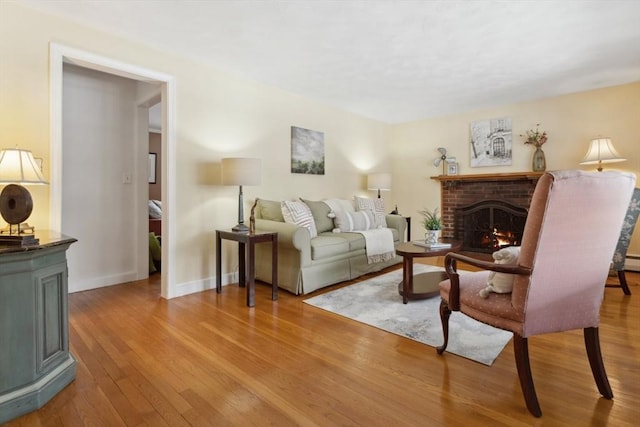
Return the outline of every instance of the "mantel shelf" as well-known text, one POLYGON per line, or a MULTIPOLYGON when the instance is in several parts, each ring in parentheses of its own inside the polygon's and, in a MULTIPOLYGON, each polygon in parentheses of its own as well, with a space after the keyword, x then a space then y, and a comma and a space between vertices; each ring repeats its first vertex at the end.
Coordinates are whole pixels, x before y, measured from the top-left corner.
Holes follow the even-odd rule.
POLYGON ((457 181, 474 181, 478 182, 487 181, 506 181, 529 180, 535 180, 541 177, 545 172, 520 172, 518 173, 509 173, 487 174, 477 174, 455 175, 445 175, 433 176, 429 178, 442 182, 457 181))

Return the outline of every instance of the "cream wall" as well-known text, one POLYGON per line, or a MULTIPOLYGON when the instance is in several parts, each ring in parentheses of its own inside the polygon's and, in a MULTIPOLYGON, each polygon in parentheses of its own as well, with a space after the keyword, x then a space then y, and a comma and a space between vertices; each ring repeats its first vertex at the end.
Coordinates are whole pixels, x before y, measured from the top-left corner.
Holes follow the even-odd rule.
MULTIPOLYGON (((12 3, 0 1, 0 146, 18 144, 44 158, 45 176, 49 175, 49 43, 54 42, 173 76, 176 80, 176 168, 176 207, 175 277, 178 285, 190 289, 209 285, 215 273, 214 229, 229 228, 237 221, 237 188, 220 186, 219 181, 219 161, 226 156, 248 156, 263 158, 262 185, 244 188, 247 205, 256 197, 277 199, 304 196, 311 199, 331 196, 351 197, 355 194, 369 194, 364 188, 363 177, 367 170, 390 171, 388 151, 391 130, 389 126, 332 108, 268 86, 234 77, 198 63, 164 53, 12 3), (292 125, 324 132, 326 174, 322 177, 290 174, 290 129, 292 125)), ((47 228, 49 221, 49 196, 47 187, 32 189, 36 209, 30 220, 38 228, 47 228)), ((235 268, 235 246, 225 244, 226 273, 235 268)))
MULTIPOLYGON (((399 209, 402 214, 411 216, 416 237, 424 231, 419 224, 417 211, 424 207, 438 207, 440 202, 440 184, 429 177, 441 174, 441 169, 433 166, 432 161, 438 156, 437 147, 445 147, 451 155, 457 157, 461 174, 522 172, 531 170, 531 160, 534 148, 524 144, 519 136, 540 122, 540 128, 548 132, 549 139, 543 147, 546 156, 547 170, 570 169, 595 170, 595 165, 584 166, 578 165, 586 153, 590 140, 598 135, 611 137, 616 148, 628 161, 620 163, 605 164, 603 168, 622 170, 634 173, 640 178, 640 82, 620 86, 470 112, 444 117, 402 124, 394 127, 392 156, 394 187, 393 198, 398 201, 399 209), (469 124, 473 121, 511 116, 514 136, 513 149, 513 162, 511 166, 470 168, 470 147, 469 124)), ((640 254, 640 226, 634 234, 629 254, 640 254)))

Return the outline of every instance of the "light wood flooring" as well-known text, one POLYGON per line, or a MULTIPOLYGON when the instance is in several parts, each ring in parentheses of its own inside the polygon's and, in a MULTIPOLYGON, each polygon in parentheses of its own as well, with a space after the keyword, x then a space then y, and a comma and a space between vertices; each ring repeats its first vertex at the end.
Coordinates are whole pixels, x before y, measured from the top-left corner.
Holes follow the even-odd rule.
POLYGON ((233 285, 224 287, 220 296, 214 290, 169 300, 160 299, 158 278, 69 295, 70 347, 78 362, 76 380, 39 410, 10 422, 8 426, 452 426, 615 426, 638 425, 640 415, 640 273, 627 274, 633 296, 624 296, 620 289, 607 288, 602 308, 600 334, 604 360, 615 398, 610 401, 599 396, 586 357, 581 330, 529 338, 532 372, 544 416, 536 420, 526 409, 518 381, 511 342, 490 368, 449 353, 438 357, 434 348, 320 310, 302 303, 303 298, 281 291, 279 301, 271 302, 269 286, 258 286, 255 309, 246 308, 244 291, 233 285))

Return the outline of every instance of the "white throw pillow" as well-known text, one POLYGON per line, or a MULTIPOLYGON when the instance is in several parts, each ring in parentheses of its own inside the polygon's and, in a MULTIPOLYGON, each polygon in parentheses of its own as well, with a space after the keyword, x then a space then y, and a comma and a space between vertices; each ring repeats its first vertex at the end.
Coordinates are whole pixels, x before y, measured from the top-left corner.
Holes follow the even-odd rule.
POLYGON ((295 224, 309 229, 311 238, 317 237, 317 231, 313 217, 310 209, 304 202, 297 200, 299 201, 282 201, 281 208, 285 222, 295 224))
POLYGON ((355 212, 341 211, 335 211, 334 223, 340 232, 363 231, 376 228, 373 213, 370 211, 359 211, 355 212))
POLYGON ((369 198, 364 198, 356 196, 355 201, 356 211, 363 211, 368 210, 373 212, 375 220, 375 228, 387 227, 385 210, 384 203, 384 199, 380 198, 371 199, 369 198))
MULTIPOLYGON (((483 298, 488 298, 489 294, 492 292, 503 294, 512 292, 513 283, 515 276, 512 274, 493 272, 492 270, 488 278, 486 287, 479 291, 479 295, 483 298)), ((513 246, 515 247, 507 247, 493 253, 492 256, 495 264, 517 264, 520 252, 520 247, 513 246)))
POLYGON ((340 211, 355 212, 355 209, 353 201, 344 199, 326 199, 322 201, 324 201, 331 209, 334 212, 340 211))

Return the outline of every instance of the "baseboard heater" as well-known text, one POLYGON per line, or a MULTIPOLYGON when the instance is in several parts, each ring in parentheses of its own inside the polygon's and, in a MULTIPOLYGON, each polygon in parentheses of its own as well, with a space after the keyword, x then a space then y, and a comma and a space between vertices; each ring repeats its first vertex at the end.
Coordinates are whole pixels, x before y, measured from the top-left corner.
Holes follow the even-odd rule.
POLYGON ((627 254, 625 262, 625 270, 640 272, 640 255, 634 254, 627 254))

